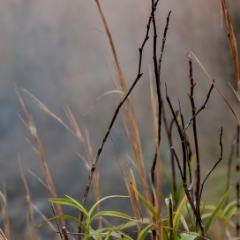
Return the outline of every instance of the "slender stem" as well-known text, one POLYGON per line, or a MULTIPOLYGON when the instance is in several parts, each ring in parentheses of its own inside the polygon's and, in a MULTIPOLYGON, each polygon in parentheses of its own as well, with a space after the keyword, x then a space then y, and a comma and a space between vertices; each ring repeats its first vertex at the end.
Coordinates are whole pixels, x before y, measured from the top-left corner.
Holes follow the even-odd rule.
POLYGON ((218 160, 214 165, 210 171, 205 178, 201 185, 201 186, 199 197, 201 201, 201 199, 202 193, 204 185, 206 181, 210 175, 216 167, 220 162, 222 160, 223 152, 222 137, 223 133, 223 129, 221 127, 220 134, 220 138, 219 142, 220 148, 220 156, 218 160))

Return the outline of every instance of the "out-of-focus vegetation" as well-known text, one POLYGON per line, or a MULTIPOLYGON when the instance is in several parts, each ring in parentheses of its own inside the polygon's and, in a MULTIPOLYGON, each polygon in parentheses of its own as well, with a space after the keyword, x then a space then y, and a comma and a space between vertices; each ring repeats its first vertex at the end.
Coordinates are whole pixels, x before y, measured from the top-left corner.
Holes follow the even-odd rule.
MULTIPOLYGON (((68 105, 76 119, 84 136, 89 136, 92 148, 92 154, 95 155, 119 101, 117 93, 101 95, 115 89, 112 78, 118 79, 114 58, 95 1, 14 1, 0 2, 0 31, 1 35, 0 46, 0 68, 1 72, 0 109, 0 146, 1 154, 0 175, 6 186, 9 216, 13 239, 18 238, 24 239, 29 238, 28 207, 19 169, 18 158, 21 158, 33 202, 48 218, 52 215, 46 203, 49 193, 36 178, 27 172, 29 170, 43 179, 44 175, 37 154, 31 147, 33 143, 32 136, 22 122, 18 115, 24 116, 18 99, 14 91, 16 84, 36 127, 58 196, 68 195, 81 200, 89 172, 79 155, 84 156, 84 147, 68 130, 39 108, 29 95, 22 92, 22 88, 26 89, 35 96, 57 116, 70 125, 64 110, 68 105)), ((235 88, 235 75, 224 20, 219 1, 197 1, 188 0, 180 2, 170 1, 161 2, 155 14, 157 25, 159 47, 165 24, 168 11, 172 12, 162 65, 161 78, 163 86, 167 81, 168 93, 172 100, 174 109, 178 109, 178 98, 187 120, 191 115, 189 100, 187 96, 189 92, 188 65, 186 53, 192 51, 202 62, 238 115, 239 104, 227 82, 230 82, 235 88)), ((137 71, 138 51, 144 36, 151 6, 148 1, 113 1, 105 0, 101 2, 114 40, 119 60, 126 80, 127 90, 131 86, 137 71)), ((223 146, 224 146, 223 160, 218 167, 220 174, 226 174, 227 158, 229 154, 233 137, 236 132, 236 121, 227 106, 217 92, 213 91, 205 113, 198 116, 200 154, 202 165, 202 176, 206 175, 219 156, 218 136, 220 127, 224 128, 223 146)), ((138 124, 143 157, 146 167, 146 174, 149 174, 155 150, 151 106, 151 100, 149 96, 150 71, 153 75, 152 56, 152 44, 145 44, 142 68, 143 76, 130 96, 138 124)), ((99 166, 101 177, 99 188, 102 196, 117 194, 127 194, 117 161, 135 157, 120 117, 118 117, 102 154, 99 166)), ((216 205, 225 192, 226 177, 219 177, 217 170, 211 177, 202 198, 216 205)), ((196 84, 195 102, 198 109, 206 99, 210 83, 198 64, 194 61, 194 77, 196 84)), ((229 10, 237 42, 240 36, 239 23, 239 2, 229 2, 229 10)), ((162 137, 161 148, 161 159, 166 171, 170 173, 170 154, 167 140, 162 137)), ((41 228, 35 231, 40 238, 53 238, 52 229, 41 228)), ((164 194, 169 195, 167 182, 163 176, 162 188, 164 194)), ((86 206, 93 205, 95 195, 91 192, 86 206)), ((35 212, 36 223, 42 222, 42 217, 35 212)), ((177 129, 173 130, 173 139, 178 137, 177 129)), ((168 111, 166 115, 170 119, 172 114, 168 111)), ((123 206, 119 202, 118 206, 121 211, 123 206)), ((234 183, 234 173, 230 181, 234 183)), ((164 97, 166 91, 162 90, 164 97)))

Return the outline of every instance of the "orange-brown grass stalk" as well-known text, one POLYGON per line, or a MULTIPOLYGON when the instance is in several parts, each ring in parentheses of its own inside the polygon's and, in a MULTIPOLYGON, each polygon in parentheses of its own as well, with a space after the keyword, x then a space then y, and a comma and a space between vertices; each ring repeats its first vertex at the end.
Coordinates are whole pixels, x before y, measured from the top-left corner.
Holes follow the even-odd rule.
MULTIPOLYGON (((26 90, 24 88, 24 92, 28 94, 40 108, 54 119, 74 135, 75 135, 80 142, 83 146, 86 156, 86 158, 79 154, 80 158, 84 161, 89 171, 90 170, 94 160, 94 157, 88 133, 86 131, 86 137, 84 137, 80 128, 71 110, 67 104, 64 108, 64 110, 66 115, 69 121, 72 128, 72 129, 65 123, 64 123, 62 119, 57 116, 50 110, 37 98, 32 94, 26 90)), ((97 170, 94 175, 93 177, 94 187, 95 198, 96 202, 100 200, 101 196, 100 192, 99 179, 99 170, 97 170)), ((98 220, 98 227, 101 228, 102 226, 102 220, 100 217, 98 220)), ((100 211, 100 205, 98 205, 96 210, 100 211)))
POLYGON ((233 63, 234 65, 236 78, 237 88, 238 89, 237 94, 238 99, 240 102, 240 70, 239 66, 238 49, 237 44, 235 36, 231 22, 227 6, 226 1, 227 0, 221 0, 221 4, 225 22, 226 24, 227 35, 229 40, 230 47, 232 55, 233 63))
MULTIPOLYGON (((26 124, 28 128, 36 143, 37 147, 37 152, 39 157, 41 161, 45 176, 47 185, 50 192, 53 198, 57 198, 57 195, 52 178, 47 164, 45 158, 44 153, 41 142, 38 136, 37 130, 32 119, 29 114, 27 110, 23 100, 20 94, 16 88, 15 90, 18 97, 20 103, 24 112, 27 122, 26 124)), ((61 215, 63 215, 62 209, 60 205, 57 205, 58 214, 61 215)), ((64 227, 65 223, 64 219, 61 219, 61 222, 64 227)))
MULTIPOLYGON (((145 170, 140 141, 140 139, 137 122, 132 105, 128 97, 125 102, 124 107, 127 117, 129 124, 129 128, 127 131, 134 153, 136 161, 137 161, 138 171, 143 185, 144 193, 146 197, 149 201, 150 203, 150 193, 149 195, 147 180, 145 170)), ((95 1, 97 5, 104 25, 113 55, 114 59, 117 69, 119 81, 122 89, 125 94, 127 93, 127 89, 125 80, 123 72, 119 61, 118 58, 115 46, 111 32, 109 28, 108 23, 105 16, 99 0, 95 0, 95 1)))
POLYGON ((3 231, 0 229, 0 240, 8 240, 3 231))
POLYGON ((19 165, 21 176, 22 179, 24 184, 25 189, 27 196, 26 194, 29 209, 30 215, 31 230, 30 239, 33 240, 35 239, 35 222, 34 217, 33 204, 29 189, 27 181, 24 173, 22 167, 20 156, 19 157, 19 165))
POLYGON ((131 203, 134 213, 135 217, 137 221, 136 222, 138 233, 140 233, 141 229, 141 225, 142 213, 141 208, 139 204, 138 197, 136 193, 133 188, 133 186, 137 189, 136 183, 132 168, 131 167, 129 164, 130 163, 126 163, 127 167, 126 165, 127 172, 126 174, 125 174, 120 162, 119 160, 119 167, 120 169, 129 195, 131 203), (126 175, 127 174, 127 177, 126 175))
POLYGON ((0 202, 2 210, 2 216, 4 229, 5 235, 4 234, 0 228, 0 236, 1 234, 4 240, 6 239, 10 240, 11 239, 10 232, 10 226, 8 212, 8 205, 7 196, 6 187, 4 183, 2 185, 2 192, 0 192, 1 202, 0 202))

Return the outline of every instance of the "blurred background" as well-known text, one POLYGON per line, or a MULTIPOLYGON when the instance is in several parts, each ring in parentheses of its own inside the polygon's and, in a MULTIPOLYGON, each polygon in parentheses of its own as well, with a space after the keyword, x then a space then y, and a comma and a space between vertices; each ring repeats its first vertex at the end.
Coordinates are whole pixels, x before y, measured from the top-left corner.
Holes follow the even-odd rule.
MULTIPOLYGON (((2 0, 0 4, 0 140, 0 176, 7 189, 10 222, 12 230, 12 239, 28 239, 29 234, 28 219, 28 208, 25 191, 20 175, 18 157, 20 157, 27 178, 34 204, 42 212, 48 217, 53 216, 47 200, 51 195, 28 171, 30 170, 44 179, 43 173, 39 159, 26 139, 34 144, 33 139, 19 117, 24 115, 14 90, 16 85, 37 128, 44 150, 46 159, 59 196, 67 194, 81 201, 89 172, 84 163, 77 154, 83 152, 83 147, 74 135, 40 109, 21 89, 26 89, 39 99, 56 115, 69 125, 63 106, 68 105, 76 118, 84 135, 88 132, 92 147, 95 155, 119 101, 117 94, 109 94, 96 101, 103 93, 114 90, 111 75, 117 80, 117 75, 112 53, 98 9, 95 1, 69 0, 2 0)), ((183 114, 189 119, 191 112, 188 94, 190 89, 188 76, 189 72, 187 54, 191 51, 199 58, 233 108, 239 113, 239 104, 229 86, 228 81, 235 87, 235 75, 223 17, 219 0, 206 1, 187 0, 177 1, 170 0, 159 2, 156 14, 159 53, 168 12, 172 10, 162 65, 161 84, 167 83, 169 95, 175 109, 179 108, 177 100, 181 101, 183 114)), ((198 127, 202 168, 202 176, 205 176, 219 157, 219 133, 222 125, 224 133, 223 137, 224 155, 223 160, 208 180, 203 198, 210 202, 219 201, 225 191, 227 161, 233 137, 236 131, 237 122, 218 93, 214 89, 207 106, 198 119, 198 127)), ((143 41, 151 8, 151 1, 141 0, 100 0, 113 37, 128 88, 137 76, 139 49, 143 41)), ((130 97, 134 107, 139 127, 143 154, 148 172, 154 155, 153 119, 151 110, 149 88, 150 79, 149 68, 152 72, 152 31, 150 31, 150 37, 144 49, 142 70, 143 76, 130 97)), ((113 128, 102 155, 100 163, 100 188, 102 196, 117 194, 126 194, 126 190, 117 161, 133 154, 120 117, 113 128)), ((201 107, 211 84, 195 60, 193 60, 194 79, 197 84, 195 90, 195 102, 197 107, 201 107)), ((238 44, 240 40, 240 1, 227 1, 238 44)), ((170 172, 170 163, 168 143, 163 129, 162 160, 165 168, 170 172)), ((36 230, 39 239, 54 239, 55 234, 46 226, 36 230)), ((167 183, 163 180, 164 194, 169 194, 167 183)), ((42 221, 42 217, 36 212, 36 225, 42 221)), ((94 201, 92 192, 88 201, 89 207, 94 201)), ((165 103, 168 120, 172 118, 165 103)), ((234 168, 232 182, 234 183, 234 168)), ((118 205, 121 209, 121 200, 118 205)))

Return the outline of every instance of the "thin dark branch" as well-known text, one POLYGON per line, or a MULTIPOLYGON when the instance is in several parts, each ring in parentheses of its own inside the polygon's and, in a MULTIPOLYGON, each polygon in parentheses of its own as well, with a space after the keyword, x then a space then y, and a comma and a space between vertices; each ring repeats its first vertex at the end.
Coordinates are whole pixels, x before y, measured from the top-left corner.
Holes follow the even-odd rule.
POLYGON ((192 109, 192 116, 193 126, 192 124, 193 131, 195 148, 196 156, 196 169, 195 173, 196 181, 195 195, 196 203, 196 209, 199 215, 200 215, 200 185, 201 181, 200 168, 200 156, 198 142, 198 136, 197 131, 196 118, 195 114, 196 112, 196 108, 194 98, 194 89, 196 85, 196 83, 194 83, 193 76, 192 59, 190 54, 187 54, 188 59, 189 63, 189 69, 190 89, 190 94, 188 95, 189 97, 192 109))
POLYGON ((177 155, 175 150, 173 146, 170 147, 172 154, 173 152, 173 155, 175 158, 177 162, 177 165, 179 169, 181 176, 182 180, 184 177, 183 172, 181 167, 180 162, 177 155))
MULTIPOLYGON (((185 162, 187 160, 186 157, 185 140, 184 136, 177 120, 177 117, 174 111, 169 97, 167 93, 167 86, 165 83, 166 94, 166 98, 170 108, 172 114, 176 125, 177 127, 177 128, 181 141, 183 156, 183 162, 185 162)), ((186 174, 185 176, 183 171, 183 182, 186 183, 186 174)))
POLYGON ((212 91, 214 87, 214 85, 212 84, 209 91, 207 95, 207 97, 204 103, 200 109, 195 113, 189 121, 185 128, 185 132, 187 129, 190 125, 195 117, 204 109, 205 109, 207 103, 210 97, 212 91))
MULTIPOLYGON (((169 148, 170 147, 173 145, 172 140, 172 128, 174 123, 174 119, 172 119, 169 125, 168 127, 168 125, 165 112, 164 105, 162 105, 162 108, 163 120, 166 132, 169 144, 169 148)), ((171 162, 172 176, 172 180, 174 193, 176 193, 177 189, 176 176, 175 167, 175 163, 173 153, 170 148, 171 162)), ((176 116, 178 113, 178 111, 176 111, 176 116)))
MULTIPOLYGON (((192 198, 191 197, 190 192, 187 186, 186 177, 183 172, 180 171, 182 177, 184 190, 189 202, 193 212, 196 218, 201 230, 202 237, 205 238, 205 234, 204 225, 202 221, 200 213, 197 210, 194 204, 194 202, 192 198)), ((184 136, 178 123, 176 115, 174 111, 169 97, 167 91, 167 86, 165 83, 166 93, 166 98, 170 108, 172 114, 176 125, 178 130, 179 135, 181 140, 182 149, 183 153, 183 161, 184 161, 188 160, 186 158, 185 142, 184 136)))
MULTIPOLYGON (((168 206, 169 210, 169 225, 170 229, 172 229, 174 228, 173 223, 173 209, 172 200, 171 198, 167 199, 169 200, 169 208, 168 206)), ((174 240, 173 237, 173 232, 174 231, 170 230, 169 234, 169 238, 170 240, 174 240)))
POLYGON ((227 175, 227 179, 226 190, 228 190, 230 186, 230 174, 232 165, 232 161, 234 152, 234 150, 236 143, 236 138, 234 137, 232 141, 230 154, 228 160, 228 166, 227 175))
MULTIPOLYGON (((107 140, 110 133, 113 125, 121 108, 128 97, 137 83, 141 77, 143 73, 141 73, 142 55, 143 49, 145 45, 145 44, 149 37, 148 37, 152 15, 152 11, 148 21, 147 29, 145 38, 141 47, 139 50, 139 60, 137 77, 123 99, 118 105, 113 116, 108 128, 107 132, 106 132, 104 137, 93 162, 90 172, 87 184, 85 188, 82 204, 84 208, 85 207, 89 191, 94 173, 95 173, 95 168, 101 155, 102 151, 106 141, 107 140)), ((83 214, 81 211, 79 218, 80 222, 84 221, 83 220, 83 214)), ((79 225, 78 230, 79 233, 81 233, 81 225, 79 225)))
POLYGON ((163 36, 162 41, 161 51, 160 54, 158 68, 158 74, 160 78, 161 68, 162 58, 164 50, 166 39, 166 37, 168 29, 170 18, 171 11, 169 11, 167 18, 167 20, 163 36))
POLYGON ((218 160, 214 165, 203 181, 201 185, 200 196, 199 194, 200 201, 201 199, 202 193, 204 186, 204 185, 206 181, 210 175, 220 162, 222 160, 223 152, 222 138, 223 132, 223 128, 221 128, 220 133, 220 138, 219 142, 220 148, 220 156, 218 160))
MULTIPOLYGON (((156 85, 158 101, 158 141, 154 158, 151 169, 151 179, 153 187, 155 184, 155 171, 158 151, 159 145, 160 147, 161 137, 161 131, 162 111, 162 99, 160 85, 161 85, 160 78, 160 73, 162 58, 165 44, 167 31, 168 29, 170 14, 172 12, 169 12, 166 23, 166 26, 164 31, 162 44, 160 57, 159 62, 159 66, 158 63, 156 54, 157 48, 157 34, 155 18, 156 3, 154 3, 154 0, 152 0, 152 12, 151 17, 152 15, 153 33, 154 34, 153 41, 153 57, 154 69, 156 85)), ((154 205, 154 197, 152 192, 152 201, 154 205)))
POLYGON ((62 231, 64 236, 64 240, 69 240, 68 235, 66 228, 67 227, 62 227, 62 231))
MULTIPOLYGON (((239 139, 240 135, 240 125, 238 125, 237 130, 237 135, 236 152, 236 162, 237 160, 236 167, 236 198, 237 204, 236 202, 236 207, 239 212, 240 206, 240 166, 239 151, 240 143, 239 139)), ((237 214, 236 219, 236 237, 239 237, 240 235, 240 224, 239 217, 237 214)))
MULTIPOLYGON (((139 80, 141 78, 142 74, 143 73, 139 74, 138 75, 131 87, 123 99, 118 105, 113 116, 107 131, 98 150, 97 154, 92 165, 90 173, 88 180, 88 182, 85 189, 82 205, 85 206, 88 194, 91 184, 96 165, 97 164, 102 152, 104 146, 106 141, 107 140, 113 125, 116 119, 120 109, 121 108, 128 97, 139 80)), ((80 217, 81 215, 80 219, 81 223, 83 219, 83 215, 81 212, 80 217)))

